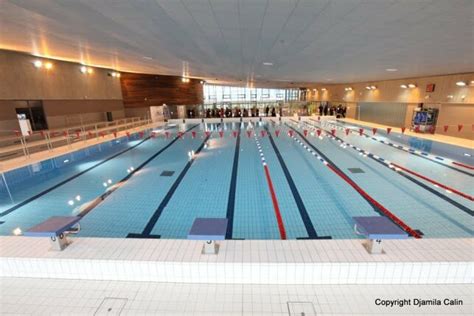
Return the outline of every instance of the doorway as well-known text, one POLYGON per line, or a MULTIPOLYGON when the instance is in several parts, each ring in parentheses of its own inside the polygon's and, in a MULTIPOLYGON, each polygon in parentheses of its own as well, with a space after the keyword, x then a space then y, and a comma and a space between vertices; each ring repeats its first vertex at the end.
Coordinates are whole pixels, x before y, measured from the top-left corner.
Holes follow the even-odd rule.
POLYGON ((25 117, 30 121, 32 131, 35 131, 48 129, 48 127, 45 114, 44 113, 42 101, 38 100, 29 100, 27 101, 18 101, 19 107, 16 108, 16 113, 21 115, 25 117))

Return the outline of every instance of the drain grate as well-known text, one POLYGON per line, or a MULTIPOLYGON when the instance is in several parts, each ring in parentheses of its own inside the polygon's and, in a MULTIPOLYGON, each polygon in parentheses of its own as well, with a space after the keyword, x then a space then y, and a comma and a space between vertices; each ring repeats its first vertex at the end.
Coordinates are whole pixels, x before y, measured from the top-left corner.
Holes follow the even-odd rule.
POLYGON ((95 315, 120 315, 121 312, 127 302, 127 298, 121 298, 105 297, 99 306, 94 314, 95 315))
POLYGON ((164 171, 159 175, 165 177, 170 177, 176 172, 172 171, 166 170, 164 171))
POLYGON ((366 173, 360 168, 348 168, 348 170, 352 173, 366 173))
POLYGON ((287 302, 289 315, 292 316, 316 316, 316 313, 312 302, 287 302))

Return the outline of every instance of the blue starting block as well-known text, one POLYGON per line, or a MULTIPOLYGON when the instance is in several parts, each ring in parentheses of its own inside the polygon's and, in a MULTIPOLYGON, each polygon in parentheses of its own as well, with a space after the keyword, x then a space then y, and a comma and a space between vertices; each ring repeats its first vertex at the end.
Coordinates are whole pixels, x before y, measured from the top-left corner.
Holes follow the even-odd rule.
MULTIPOLYGON (((60 251, 67 247, 69 243, 67 239, 67 234, 72 232, 74 226, 79 225, 79 222, 82 218, 78 216, 54 216, 39 224, 31 228, 24 232, 23 236, 36 237, 50 237, 52 249, 60 251)), ((78 226, 76 233, 80 228, 78 226)))
POLYGON ((228 222, 228 218, 196 218, 188 234, 188 240, 201 240, 205 241, 202 252, 204 254, 218 254, 219 245, 214 241, 219 240, 225 240, 225 238, 228 222))
POLYGON ((372 254, 379 254, 383 253, 382 240, 387 239, 404 239, 408 238, 408 234, 386 217, 380 216, 362 216, 360 217, 352 217, 355 223, 354 228, 356 234, 365 236, 368 240, 366 247, 367 251, 372 254))

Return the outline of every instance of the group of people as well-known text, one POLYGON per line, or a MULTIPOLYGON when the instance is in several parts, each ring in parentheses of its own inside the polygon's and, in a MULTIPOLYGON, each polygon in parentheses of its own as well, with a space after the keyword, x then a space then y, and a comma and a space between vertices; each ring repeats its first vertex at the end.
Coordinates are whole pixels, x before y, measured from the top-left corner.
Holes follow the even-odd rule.
MULTIPOLYGON (((205 114, 205 118, 212 118, 235 117, 260 117, 260 110, 256 107, 251 108, 250 111, 247 108, 241 109, 237 107, 232 110, 232 109, 226 107, 225 110, 222 106, 221 108, 214 108, 210 109, 210 108, 206 109, 205 114)), ((270 109, 267 105, 264 110, 265 112, 265 116, 270 117, 268 116, 276 117, 276 110, 275 106, 270 109)), ((280 117, 282 114, 282 110, 280 107, 279 111, 280 117)))
POLYGON ((319 109, 319 115, 322 116, 328 116, 326 115, 334 116, 334 115, 338 118, 343 117, 341 118, 346 118, 347 107, 340 104, 336 107, 335 105, 329 106, 328 102, 323 106, 322 102, 321 104, 320 102, 319 109))

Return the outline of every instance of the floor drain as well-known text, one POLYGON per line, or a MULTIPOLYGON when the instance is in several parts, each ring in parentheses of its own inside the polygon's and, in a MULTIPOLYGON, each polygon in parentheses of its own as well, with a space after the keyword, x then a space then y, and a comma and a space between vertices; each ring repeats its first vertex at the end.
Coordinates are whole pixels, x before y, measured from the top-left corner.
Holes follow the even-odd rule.
POLYGON ((352 173, 366 173, 360 168, 348 168, 348 170, 352 173))
POLYGON ((287 302, 289 315, 292 316, 315 316, 316 314, 314 307, 312 302, 287 302))
POLYGON ((162 172, 160 176, 167 177, 171 177, 174 173, 174 171, 170 171, 166 170, 162 172))
POLYGON ((121 312, 127 302, 127 298, 104 298, 94 314, 95 315, 120 315, 121 312))

